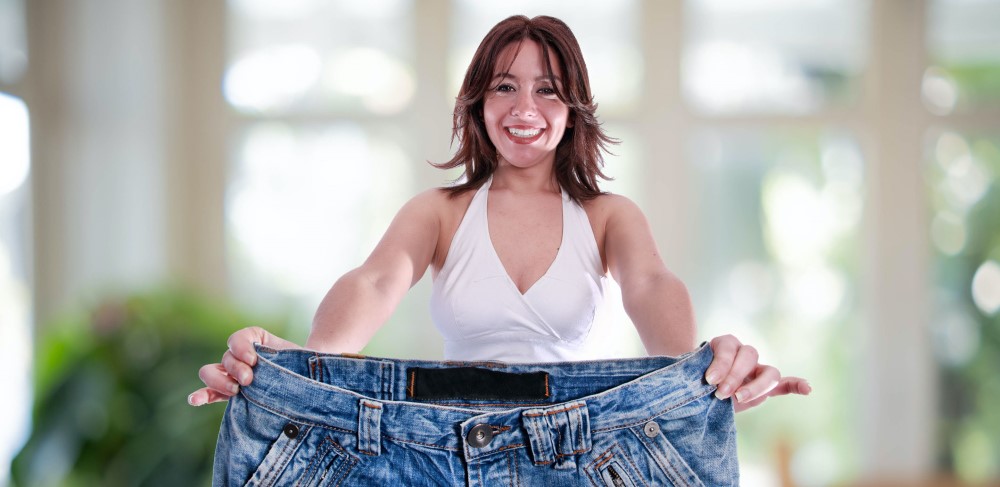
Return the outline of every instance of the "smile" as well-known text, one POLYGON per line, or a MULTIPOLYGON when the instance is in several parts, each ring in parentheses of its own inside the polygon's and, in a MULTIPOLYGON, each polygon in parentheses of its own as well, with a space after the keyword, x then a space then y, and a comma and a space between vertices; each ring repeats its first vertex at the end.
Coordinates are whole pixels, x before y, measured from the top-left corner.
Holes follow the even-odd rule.
POLYGON ((507 132, 516 137, 525 138, 529 138, 537 136, 541 133, 542 129, 538 128, 519 129, 512 127, 507 127, 507 132))

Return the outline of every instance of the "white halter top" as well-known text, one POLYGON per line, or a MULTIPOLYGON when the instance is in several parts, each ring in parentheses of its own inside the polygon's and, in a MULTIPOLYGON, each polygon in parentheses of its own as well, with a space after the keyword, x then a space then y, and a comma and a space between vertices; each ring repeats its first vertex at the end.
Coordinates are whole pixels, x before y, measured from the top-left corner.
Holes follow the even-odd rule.
POLYGON ((603 302, 606 277, 593 231, 585 210, 562 190, 562 242, 555 258, 544 275, 522 295, 507 273, 490 239, 487 217, 487 203, 491 179, 477 190, 453 239, 443 267, 434 280, 430 304, 432 319, 445 339, 444 354, 447 360, 475 361, 492 360, 515 363, 569 361, 581 359, 578 351, 588 337, 598 306, 603 302))

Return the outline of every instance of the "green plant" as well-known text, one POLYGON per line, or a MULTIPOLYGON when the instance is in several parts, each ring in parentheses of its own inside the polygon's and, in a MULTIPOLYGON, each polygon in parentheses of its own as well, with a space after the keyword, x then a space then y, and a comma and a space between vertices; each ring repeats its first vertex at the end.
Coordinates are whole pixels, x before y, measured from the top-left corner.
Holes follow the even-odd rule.
MULTIPOLYGON (((216 302, 186 290, 170 289, 104 300, 90 312, 46 325, 36 356, 35 402, 32 434, 11 467, 15 485, 28 486, 209 485, 216 437, 225 406, 215 405, 196 409, 186 405, 186 396, 201 384, 196 374, 201 365, 219 360, 229 334, 240 327, 261 323, 224 303, 216 302)), ((266 327, 280 333, 272 323, 266 327)))

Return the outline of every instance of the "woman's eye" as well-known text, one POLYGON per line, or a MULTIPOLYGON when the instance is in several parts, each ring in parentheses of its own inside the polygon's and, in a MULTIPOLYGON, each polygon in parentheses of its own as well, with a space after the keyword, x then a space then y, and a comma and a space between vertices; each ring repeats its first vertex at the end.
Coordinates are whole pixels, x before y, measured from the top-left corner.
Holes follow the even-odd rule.
POLYGON ((546 87, 545 88, 541 88, 537 91, 541 94, 546 95, 555 95, 556 93, 555 89, 550 87, 546 87))
POLYGON ((514 87, 508 84, 502 84, 498 86, 494 89, 498 92, 510 92, 514 91, 514 87))

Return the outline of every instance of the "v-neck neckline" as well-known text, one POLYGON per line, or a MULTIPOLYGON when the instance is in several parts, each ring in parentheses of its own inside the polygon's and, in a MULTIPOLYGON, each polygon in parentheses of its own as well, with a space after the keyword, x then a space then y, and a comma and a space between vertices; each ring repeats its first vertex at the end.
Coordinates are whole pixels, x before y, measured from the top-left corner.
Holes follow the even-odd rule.
POLYGON ((560 209, 561 219, 560 242, 556 254, 546 269, 544 273, 533 282, 522 292, 504 265, 494 245, 490 234, 488 208, 489 206, 489 193, 492 183, 492 177, 485 184, 484 206, 483 204, 486 239, 492 254, 499 268, 503 273, 507 281, 517 294, 524 298, 529 293, 544 279, 548 276, 563 253, 564 246, 566 235, 566 205, 565 203, 566 195, 564 191, 560 186, 560 209))

